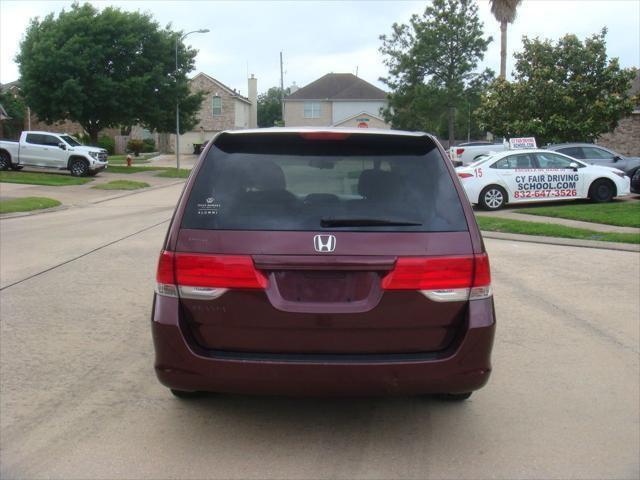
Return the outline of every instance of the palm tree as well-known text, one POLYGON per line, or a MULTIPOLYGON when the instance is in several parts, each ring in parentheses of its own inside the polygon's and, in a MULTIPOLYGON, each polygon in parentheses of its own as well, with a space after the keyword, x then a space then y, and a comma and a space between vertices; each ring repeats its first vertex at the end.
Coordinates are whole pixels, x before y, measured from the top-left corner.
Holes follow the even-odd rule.
POLYGON ((508 23, 513 23, 516 17, 517 11, 517 7, 521 4, 522 0, 490 0, 491 12, 499 23, 500 21, 501 37, 501 52, 500 73, 499 78, 505 79, 506 75, 507 36, 507 27, 508 23))

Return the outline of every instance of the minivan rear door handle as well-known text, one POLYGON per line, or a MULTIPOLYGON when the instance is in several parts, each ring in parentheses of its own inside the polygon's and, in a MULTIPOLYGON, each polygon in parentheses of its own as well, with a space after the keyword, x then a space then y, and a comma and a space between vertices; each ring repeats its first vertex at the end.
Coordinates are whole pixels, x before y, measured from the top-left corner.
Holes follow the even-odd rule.
POLYGON ((252 257, 256 268, 262 270, 331 270, 360 271, 389 271, 394 268, 396 260, 396 256, 341 256, 326 254, 320 254, 318 255, 255 255, 252 257))

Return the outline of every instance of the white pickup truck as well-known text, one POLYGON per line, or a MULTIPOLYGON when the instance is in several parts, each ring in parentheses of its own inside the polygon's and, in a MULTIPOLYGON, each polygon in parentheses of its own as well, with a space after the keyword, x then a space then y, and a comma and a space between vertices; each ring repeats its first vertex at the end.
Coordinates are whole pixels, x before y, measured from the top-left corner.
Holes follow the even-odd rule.
POLYGON ((108 167, 107 150, 98 147, 84 146, 70 135, 38 131, 23 131, 18 142, 12 141, 0 141, 0 170, 21 170, 24 166, 63 170, 69 170, 73 176, 92 176, 108 167))
POLYGON ((477 142, 462 143, 458 145, 450 147, 449 152, 449 156, 455 167, 462 166, 466 166, 478 160, 478 158, 489 153, 497 153, 509 149, 509 144, 505 142, 503 143, 495 143, 479 141, 477 142))

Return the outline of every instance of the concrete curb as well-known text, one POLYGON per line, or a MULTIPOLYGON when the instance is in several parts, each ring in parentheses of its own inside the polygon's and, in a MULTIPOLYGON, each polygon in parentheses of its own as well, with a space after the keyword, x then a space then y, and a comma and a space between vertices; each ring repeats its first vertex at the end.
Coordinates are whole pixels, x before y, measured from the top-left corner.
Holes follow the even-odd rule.
POLYGON ((504 233, 487 231, 482 231, 483 238, 534 243, 587 248, 636 252, 640 252, 640 244, 628 244, 624 243, 600 241, 571 239, 565 238, 504 233))
POLYGON ((24 217, 53 212, 65 210, 71 207, 64 205, 60 205, 60 206, 44 209, 35 210, 28 212, 19 212, 3 214, 0 214, 0 220, 24 217))
POLYGON ((98 204, 112 200, 130 196, 159 189, 164 188, 186 182, 186 179, 181 180, 165 184, 152 186, 131 191, 121 194, 117 194, 109 197, 103 198, 97 200, 89 201, 88 203, 93 205, 98 204))

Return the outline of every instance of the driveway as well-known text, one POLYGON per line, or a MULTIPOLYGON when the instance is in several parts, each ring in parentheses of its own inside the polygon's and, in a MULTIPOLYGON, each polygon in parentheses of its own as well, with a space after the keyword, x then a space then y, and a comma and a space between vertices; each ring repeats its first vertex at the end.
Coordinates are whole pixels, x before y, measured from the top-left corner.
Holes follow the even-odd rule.
POLYGON ((0 477, 5 478, 238 478, 617 478, 639 478, 639 381, 640 256, 636 253, 492 240, 486 240, 492 263, 498 326, 494 355, 494 373, 487 387, 462 404, 442 403, 429 398, 300 399, 217 395, 186 403, 173 398, 155 379, 149 322, 156 261, 180 184, 81 208, 28 217, 0 220, 0 367, 0 477))

